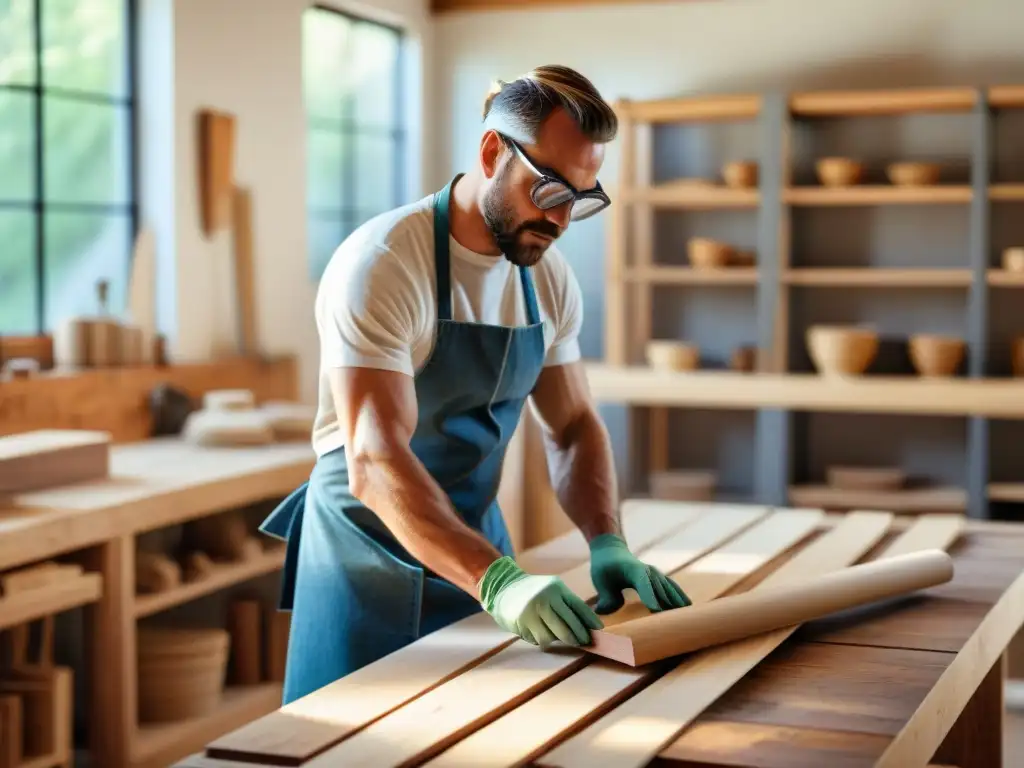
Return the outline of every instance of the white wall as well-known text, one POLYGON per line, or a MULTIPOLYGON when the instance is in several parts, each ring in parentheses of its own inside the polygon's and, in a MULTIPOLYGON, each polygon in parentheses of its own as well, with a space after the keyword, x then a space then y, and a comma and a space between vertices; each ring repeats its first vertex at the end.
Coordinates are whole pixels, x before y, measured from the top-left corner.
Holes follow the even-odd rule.
MULTIPOLYGON (((230 234, 223 232, 207 240, 200 227, 197 191, 195 115, 203 106, 228 111, 237 117, 235 169, 238 182, 252 189, 258 330, 265 353, 298 353, 301 363, 301 390, 305 400, 314 398, 317 367, 316 334, 311 311, 316 288, 307 266, 306 198, 306 149, 302 78, 302 13, 309 3, 305 0, 143 0, 140 93, 143 217, 156 230, 160 277, 169 281, 162 289, 159 321, 171 340, 171 353, 176 360, 202 360, 233 348, 235 336, 230 234)), ((411 139, 407 196, 419 195, 424 185, 422 140, 432 135, 422 133, 422 104, 429 91, 422 73, 431 68, 427 0, 371 0, 361 3, 334 0, 333 6, 404 28, 409 36, 411 85, 406 109, 411 139)))
MULTIPOLYGON (((492 78, 510 79, 540 64, 557 63, 573 66, 591 78, 606 98, 665 98, 692 93, 807 88, 884 87, 929 84, 974 84, 1024 81, 1021 35, 1024 30, 1024 4, 1019 0, 834 0, 728 0, 722 3, 698 0, 525 12, 509 11, 446 14, 435 23, 435 81, 443 85, 437 107, 438 129, 445 142, 439 146, 434 186, 473 162, 480 135, 480 105, 492 78)), ((564 251, 575 267, 585 295, 584 355, 597 358, 602 352, 604 222, 598 217, 570 228, 564 237, 564 251)), ((618 165, 617 146, 612 145, 602 177, 614 184, 618 165)))

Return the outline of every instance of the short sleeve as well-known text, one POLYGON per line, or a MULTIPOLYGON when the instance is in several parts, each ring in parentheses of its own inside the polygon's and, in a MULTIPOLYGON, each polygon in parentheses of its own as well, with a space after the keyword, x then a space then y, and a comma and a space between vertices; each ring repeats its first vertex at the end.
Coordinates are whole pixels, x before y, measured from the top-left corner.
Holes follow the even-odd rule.
POLYGON ((424 288, 392 250, 356 240, 344 243, 334 255, 321 280, 316 301, 316 319, 320 341, 321 364, 324 368, 363 367, 395 371, 414 376, 413 345, 423 322, 421 293, 424 288))
POLYGON ((557 303, 552 315, 555 326, 555 333, 551 346, 545 356, 544 367, 573 363, 581 359, 579 336, 583 319, 582 292, 573 270, 563 258, 559 258, 560 265, 554 276, 557 281, 554 292, 557 303))

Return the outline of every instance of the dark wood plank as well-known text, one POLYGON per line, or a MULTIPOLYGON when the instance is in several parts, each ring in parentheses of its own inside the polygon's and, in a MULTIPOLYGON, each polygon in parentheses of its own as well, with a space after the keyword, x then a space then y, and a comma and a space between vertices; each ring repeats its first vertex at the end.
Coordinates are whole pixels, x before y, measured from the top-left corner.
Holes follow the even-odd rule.
POLYGON ((663 751, 654 765, 671 766, 675 768, 696 768, 706 766, 718 766, 734 768, 866 768, 882 753, 889 741, 887 737, 861 733, 830 731, 740 722, 699 722, 685 732, 680 739, 663 751))
POLYGON ((978 627, 990 608, 989 604, 982 602, 930 596, 914 596, 895 602, 872 605, 835 614, 826 618, 807 623, 793 636, 796 640, 957 653, 978 627))
POLYGON ((892 737, 901 730, 954 657, 951 653, 820 643, 791 643, 779 648, 701 716, 698 722, 743 722, 774 726, 783 726, 857 732, 892 737))

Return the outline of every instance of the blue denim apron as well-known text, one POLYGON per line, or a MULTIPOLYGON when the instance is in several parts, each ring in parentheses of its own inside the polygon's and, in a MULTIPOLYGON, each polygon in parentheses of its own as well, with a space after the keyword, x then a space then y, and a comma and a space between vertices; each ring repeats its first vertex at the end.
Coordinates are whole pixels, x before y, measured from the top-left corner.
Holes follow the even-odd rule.
MULTIPOLYGON (((262 532, 287 540, 280 609, 293 611, 283 696, 285 704, 308 694, 436 630, 481 610, 478 600, 424 567, 396 541, 378 517, 350 494, 344 447, 319 457, 308 482, 289 495, 261 525, 262 532)), ((437 310, 436 339, 432 354, 415 379, 419 421, 411 441, 412 450, 447 495, 464 522, 481 533, 503 554, 514 554, 496 498, 507 444, 518 424, 521 411, 541 372, 545 355, 543 331, 532 279, 527 268, 519 267, 528 325, 512 327, 453 321, 450 280, 449 213, 450 191, 458 176, 434 197, 433 206, 437 310)))

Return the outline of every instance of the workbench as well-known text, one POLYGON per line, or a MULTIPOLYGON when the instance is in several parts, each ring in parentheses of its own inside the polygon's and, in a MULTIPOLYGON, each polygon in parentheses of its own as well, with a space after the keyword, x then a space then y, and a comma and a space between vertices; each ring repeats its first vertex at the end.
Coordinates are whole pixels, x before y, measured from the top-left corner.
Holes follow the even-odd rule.
POLYGON ((283 443, 257 447, 206 448, 190 445, 177 438, 161 438, 111 446, 109 478, 19 495, 0 501, 0 571, 55 557, 72 557, 86 566, 81 582, 27 602, 0 598, 0 630, 80 606, 87 606, 85 637, 89 647, 87 656, 92 764, 98 767, 163 766, 216 736, 275 709, 281 703, 279 683, 227 691, 222 707, 207 717, 164 726, 138 726, 136 712, 136 620, 281 568, 284 552, 270 551, 255 560, 221 566, 213 576, 160 593, 135 596, 136 535, 264 501, 282 498, 307 479, 315 458, 309 442, 283 443))
MULTIPOLYGON (((180 762, 177 768, 237 768, 241 765, 364 766, 638 766, 649 765, 787 768, 833 766, 907 768, 938 762, 969 768, 1001 767, 1004 652, 1024 622, 1024 525, 972 521, 952 514, 904 518, 884 513, 823 514, 819 511, 633 500, 622 508, 628 538, 644 559, 669 570, 696 603, 718 596, 743 592, 784 577, 796 582, 841 566, 920 549, 945 549, 956 566, 952 581, 914 594, 640 668, 628 667, 573 648, 539 650, 498 629, 486 614, 478 614, 423 638, 381 660, 210 743, 204 751, 180 762)), ((573 532, 521 555, 526 566, 558 572, 580 595, 593 596, 583 539, 573 532)))

